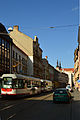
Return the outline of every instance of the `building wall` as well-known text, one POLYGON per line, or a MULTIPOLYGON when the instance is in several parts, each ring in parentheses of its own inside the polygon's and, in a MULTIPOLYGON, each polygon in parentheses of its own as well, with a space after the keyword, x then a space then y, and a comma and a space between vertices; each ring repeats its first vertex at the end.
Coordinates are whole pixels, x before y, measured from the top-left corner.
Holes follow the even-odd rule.
POLYGON ((62 72, 62 69, 59 69, 57 66, 57 69, 54 69, 54 82, 58 83, 56 84, 58 85, 54 87, 66 87, 67 84, 69 80, 68 75, 66 73, 62 72))
POLYGON ((79 80, 79 48, 78 46, 74 52, 74 84, 76 88, 78 85, 77 80, 79 80))
POLYGON ((0 75, 4 74, 5 73, 10 73, 11 71, 11 60, 10 62, 11 58, 10 60, 11 56, 11 50, 12 44, 12 40, 9 36, 8 33, 5 28, 4 25, 3 26, 0 22, 0 33, 3 33, 1 34, 0 35, 0 75))
POLYGON ((54 81, 54 67, 49 64, 49 80, 54 81))
POLYGON ((13 43, 19 48, 26 54, 28 55, 27 66, 27 74, 31 76, 42 78, 43 78, 43 71, 42 73, 43 68, 41 67, 43 67, 42 62, 42 50, 39 45, 37 36, 34 37, 34 40, 28 36, 19 31, 19 26, 14 26, 13 31, 10 32, 10 36, 13 40, 13 43))
POLYGON ((33 46, 33 67, 34 75, 33 73, 34 77, 43 78, 43 69, 42 56, 42 50, 39 45, 37 36, 34 37, 33 46))
POLYGON ((27 65, 27 75, 32 76, 34 75, 33 68, 33 56, 28 56, 27 65))
POLYGON ((27 64, 28 56, 20 49, 14 44, 12 46, 12 73, 15 73, 27 75, 27 64))
POLYGON ((49 65, 48 60, 44 58, 45 59, 42 59, 44 67, 44 79, 49 80, 49 65))
POLYGON ((19 31, 19 26, 14 26, 13 31, 12 30, 9 34, 12 39, 13 39, 13 43, 19 48, 26 54, 28 55, 27 69, 28 76, 29 75, 33 75, 33 39, 19 31))
POLYGON ((29 56, 33 56, 33 39, 30 37, 26 35, 19 31, 19 26, 17 26, 18 28, 17 30, 15 26, 14 25, 13 31, 10 32, 11 39, 12 37, 13 39, 13 43, 17 45, 15 46, 19 46, 17 47, 21 49, 29 56))

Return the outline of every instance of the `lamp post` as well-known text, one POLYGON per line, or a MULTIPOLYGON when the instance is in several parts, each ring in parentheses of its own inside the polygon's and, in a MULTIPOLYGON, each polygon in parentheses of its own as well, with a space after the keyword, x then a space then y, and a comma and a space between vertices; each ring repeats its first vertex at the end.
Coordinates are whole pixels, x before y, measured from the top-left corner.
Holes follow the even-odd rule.
MULTIPOLYGON (((12 46, 10 41, 10 73, 12 73, 12 46)), ((9 32, 13 31, 12 27, 9 27, 8 30, 9 32)), ((9 34, 8 33, 8 35, 9 35, 9 34)))

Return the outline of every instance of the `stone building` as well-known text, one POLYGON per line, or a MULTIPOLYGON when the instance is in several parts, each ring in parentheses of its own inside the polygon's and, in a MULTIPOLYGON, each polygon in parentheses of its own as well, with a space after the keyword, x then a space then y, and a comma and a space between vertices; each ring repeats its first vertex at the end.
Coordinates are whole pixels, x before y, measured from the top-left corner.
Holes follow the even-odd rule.
POLYGON ((62 68, 62 72, 67 74, 69 79, 68 82, 68 83, 72 88, 74 85, 74 68, 62 68))
POLYGON ((77 47, 74 53, 74 83, 76 86, 77 88, 78 85, 77 80, 79 80, 79 61, 78 57, 79 51, 79 47, 77 47))
POLYGON ((79 24, 78 35, 78 47, 75 49, 74 54, 74 80, 75 88, 78 88, 80 92, 80 26, 79 24))
POLYGON ((27 54, 26 54, 19 48, 13 43, 12 46, 12 73, 15 73, 27 75, 27 61, 28 57, 27 54))
POLYGON ((33 37, 35 38, 33 39, 30 37, 19 31, 19 25, 18 27, 17 25, 13 27, 13 29, 9 34, 12 39, 13 39, 13 43, 27 55, 28 55, 27 62, 27 75, 37 77, 42 78, 42 73, 43 69, 42 66, 43 68, 42 61, 42 50, 39 45, 37 36, 33 37))
POLYGON ((79 24, 78 35, 78 42, 79 50, 78 54, 79 64, 79 81, 80 79, 80 26, 79 24))
POLYGON ((28 67, 27 68, 27 74, 29 75, 33 75, 33 39, 23 33, 19 31, 19 25, 18 27, 17 25, 13 27, 13 29, 9 34, 12 39, 14 44, 26 54, 28 55, 27 66, 30 66, 28 67))
POLYGON ((58 86, 62 87, 66 87, 67 83, 68 85, 69 78, 68 74, 64 72, 63 73, 63 68, 61 67, 61 63, 60 61, 59 63, 57 59, 57 63, 56 69, 54 74, 55 76, 54 75, 55 82, 56 80, 58 82, 58 86))
POLYGON ((49 80, 49 64, 47 59, 45 58, 43 59, 42 60, 44 66, 43 69, 43 79, 48 80, 49 80))
POLYGON ((37 36, 35 36, 33 42, 33 73, 34 77, 43 78, 43 69, 42 56, 42 52, 43 52, 39 45, 37 36))
POLYGON ((49 80, 54 81, 54 67, 52 65, 48 64, 49 66, 49 80))

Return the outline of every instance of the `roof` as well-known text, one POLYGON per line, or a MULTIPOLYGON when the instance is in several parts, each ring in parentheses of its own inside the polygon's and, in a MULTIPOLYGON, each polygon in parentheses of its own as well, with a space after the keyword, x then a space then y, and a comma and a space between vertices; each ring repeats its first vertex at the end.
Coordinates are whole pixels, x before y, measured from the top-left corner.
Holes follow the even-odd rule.
POLYGON ((0 23, 0 32, 5 33, 7 33, 6 29, 3 24, 0 23))
POLYGON ((0 33, 1 33, 3 34, 0 34, 0 38, 1 37, 9 41, 10 42, 12 42, 12 40, 8 34, 8 33, 5 27, 1 22, 0 25, 0 33))
POLYGON ((78 36, 78 41, 80 44, 80 26, 79 24, 78 36))
POLYGON ((62 70, 66 71, 70 71, 74 72, 74 68, 62 68, 62 70))

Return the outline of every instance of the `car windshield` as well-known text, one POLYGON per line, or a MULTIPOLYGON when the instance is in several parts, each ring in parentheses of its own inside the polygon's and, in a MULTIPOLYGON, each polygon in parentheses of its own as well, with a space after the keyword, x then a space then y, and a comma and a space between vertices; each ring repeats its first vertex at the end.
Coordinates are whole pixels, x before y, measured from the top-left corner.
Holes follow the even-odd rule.
POLYGON ((55 94, 67 94, 67 91, 65 90, 57 90, 56 89, 55 94))

